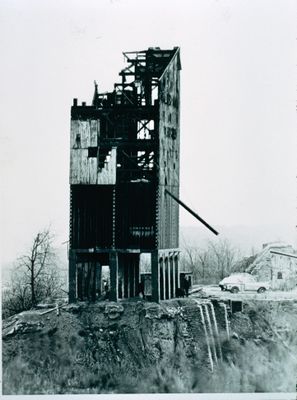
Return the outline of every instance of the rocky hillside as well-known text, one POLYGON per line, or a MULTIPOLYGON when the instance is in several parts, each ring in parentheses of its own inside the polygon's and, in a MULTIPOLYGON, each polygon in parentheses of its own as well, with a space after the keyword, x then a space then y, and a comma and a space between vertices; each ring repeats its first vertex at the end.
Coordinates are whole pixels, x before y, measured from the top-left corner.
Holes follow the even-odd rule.
POLYGON ((84 303, 63 306, 60 311, 40 310, 26 312, 10 318, 3 322, 3 394, 105 393, 208 392, 244 392, 295 391, 295 386, 297 315, 295 302, 275 303, 261 302, 246 304, 242 312, 231 314, 224 303, 198 298, 190 298, 162 302, 158 304, 141 301, 128 301, 120 303, 100 302, 88 305, 84 303))

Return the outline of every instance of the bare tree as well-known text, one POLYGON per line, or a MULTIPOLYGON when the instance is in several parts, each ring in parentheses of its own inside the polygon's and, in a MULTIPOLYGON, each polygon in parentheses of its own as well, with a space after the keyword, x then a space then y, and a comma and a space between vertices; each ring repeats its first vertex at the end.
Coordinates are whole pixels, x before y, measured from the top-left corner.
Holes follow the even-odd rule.
POLYGON ((201 280, 201 278, 203 282, 209 274, 210 265, 209 264, 209 255, 207 249, 203 249, 197 248, 190 246, 185 246, 182 258, 182 262, 186 268, 185 269, 193 273, 193 279, 195 283, 201 280))
POLYGON ((33 239, 32 244, 28 251, 17 260, 15 266, 12 271, 9 283, 3 292, 3 317, 32 308, 39 302, 48 297, 56 296, 60 292, 63 285, 62 277, 58 268, 56 254, 53 248, 53 236, 48 229, 37 233, 33 239))
POLYGON ((50 266, 53 261, 54 254, 52 250, 52 245, 53 237, 48 229, 37 233, 34 239, 31 247, 27 254, 20 257, 18 262, 20 268, 24 268, 26 272, 25 273, 28 279, 27 284, 29 284, 31 292, 31 300, 32 306, 36 306, 36 291, 39 283, 38 280, 41 274, 46 275, 46 268, 50 266))
POLYGON ((189 246, 187 246, 184 248, 184 252, 182 261, 184 265, 188 271, 193 271, 196 267, 196 253, 197 249, 193 247, 189 246))
POLYGON ((196 252, 197 260, 199 267, 201 279, 204 281, 207 276, 211 273, 211 267, 209 257, 209 253, 207 249, 201 249, 201 250, 196 252))
POLYGON ((31 308, 31 300, 30 289, 28 285, 24 285, 24 278, 23 273, 17 270, 13 270, 11 274, 10 281, 6 286, 2 288, 2 314, 4 319, 9 316, 31 308))
POLYGON ((225 240, 220 240, 215 242, 210 240, 208 243, 208 250, 211 260, 213 267, 217 270, 218 278, 222 279, 233 271, 234 266, 239 257, 239 251, 232 246, 228 240, 224 239, 225 240))
POLYGON ((193 272, 193 279, 195 283, 204 283, 208 284, 217 282, 232 272, 239 258, 240 254, 239 250, 231 245, 230 241, 224 240, 218 240, 214 241, 209 241, 206 247, 200 248, 189 246, 185 246, 182 256, 182 262, 186 269, 193 272))

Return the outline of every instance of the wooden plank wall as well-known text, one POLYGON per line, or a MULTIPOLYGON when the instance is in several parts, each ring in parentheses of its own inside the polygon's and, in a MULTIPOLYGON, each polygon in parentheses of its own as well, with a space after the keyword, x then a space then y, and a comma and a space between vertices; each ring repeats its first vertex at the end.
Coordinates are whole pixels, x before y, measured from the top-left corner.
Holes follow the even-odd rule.
MULTIPOLYGON (((70 184, 115 184, 116 180, 116 149, 115 147, 110 150, 109 161, 105 163, 104 168, 98 168, 98 157, 88 157, 88 147, 97 147, 100 133, 100 120, 89 119, 87 120, 71 120, 71 135, 70 144, 71 148, 70 155, 70 184)), ((100 148, 98 150, 100 153, 100 148)))
POLYGON ((177 248, 179 244, 179 205, 169 196, 165 194, 165 188, 167 189, 177 197, 179 197, 179 179, 180 145, 179 116, 179 94, 180 90, 179 71, 179 55, 177 52, 161 77, 160 84, 159 99, 160 103, 159 114, 159 172, 158 209, 158 247, 161 249, 177 248))

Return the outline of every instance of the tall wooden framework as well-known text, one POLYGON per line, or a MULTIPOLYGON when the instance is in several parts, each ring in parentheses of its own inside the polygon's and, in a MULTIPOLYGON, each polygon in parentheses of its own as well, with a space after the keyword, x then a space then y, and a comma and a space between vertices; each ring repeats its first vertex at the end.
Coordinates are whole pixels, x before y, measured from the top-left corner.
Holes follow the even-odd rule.
POLYGON ((110 298, 116 301, 120 298, 134 297, 137 293, 139 281, 139 261, 141 253, 151 253, 152 299, 157 301, 174 297, 179 283, 179 205, 173 198, 179 198, 179 173, 180 139, 179 117, 180 101, 180 49, 164 50, 157 48, 149 48, 149 50, 123 53, 128 65, 119 74, 122 82, 115 84, 112 92, 100 93, 96 83, 92 105, 80 104, 74 99, 71 111, 70 220, 69 283, 69 300, 74 301, 78 298, 95 300, 100 291, 101 271, 102 265, 110 265, 110 298))

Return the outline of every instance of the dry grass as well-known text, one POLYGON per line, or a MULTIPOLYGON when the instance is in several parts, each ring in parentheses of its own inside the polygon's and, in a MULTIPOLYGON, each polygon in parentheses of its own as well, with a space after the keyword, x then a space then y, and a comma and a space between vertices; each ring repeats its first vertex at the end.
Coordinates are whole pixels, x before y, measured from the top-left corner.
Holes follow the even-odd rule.
POLYGON ((224 357, 212 373, 208 370, 207 361, 198 353, 191 359, 187 358, 182 343, 176 349, 174 354, 168 354, 158 361, 144 362, 144 354, 140 352, 129 358, 124 353, 120 358, 115 354, 111 343, 107 349, 110 358, 102 358, 96 336, 85 336, 82 331, 73 331, 71 335, 60 336, 53 333, 28 337, 24 335, 16 340, 9 340, 3 360, 3 394, 48 394, 81 393, 168 393, 217 392, 294 392, 296 383, 297 335, 293 326, 297 328, 296 313, 290 304, 268 309, 266 305, 255 303, 250 308, 244 318, 234 317, 233 328, 237 328, 239 339, 232 339, 222 343, 224 357), (287 324, 292 328, 283 334, 276 333, 278 328, 287 324))

